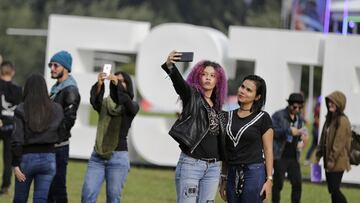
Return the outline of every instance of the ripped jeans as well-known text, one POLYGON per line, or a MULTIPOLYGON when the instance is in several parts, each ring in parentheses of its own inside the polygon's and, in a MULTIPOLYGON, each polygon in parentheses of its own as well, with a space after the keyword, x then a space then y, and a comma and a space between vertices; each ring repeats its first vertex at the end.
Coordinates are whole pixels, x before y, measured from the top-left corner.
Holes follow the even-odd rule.
POLYGON ((183 153, 181 153, 176 169, 176 175, 175 177, 176 181, 177 203, 214 203, 218 187, 220 175, 220 163, 219 161, 211 163, 190 157, 183 153))

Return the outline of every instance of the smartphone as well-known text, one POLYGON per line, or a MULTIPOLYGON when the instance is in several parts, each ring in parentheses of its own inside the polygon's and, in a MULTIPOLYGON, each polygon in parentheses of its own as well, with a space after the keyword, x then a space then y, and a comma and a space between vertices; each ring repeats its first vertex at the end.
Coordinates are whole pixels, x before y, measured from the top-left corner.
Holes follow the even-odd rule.
POLYGON ((177 61, 182 62, 192 62, 193 60, 194 53, 192 52, 177 52, 183 54, 181 55, 179 60, 177 61))
POLYGON ((104 64, 103 69, 102 73, 103 71, 106 75, 107 78, 109 75, 110 75, 112 66, 111 64, 104 64))

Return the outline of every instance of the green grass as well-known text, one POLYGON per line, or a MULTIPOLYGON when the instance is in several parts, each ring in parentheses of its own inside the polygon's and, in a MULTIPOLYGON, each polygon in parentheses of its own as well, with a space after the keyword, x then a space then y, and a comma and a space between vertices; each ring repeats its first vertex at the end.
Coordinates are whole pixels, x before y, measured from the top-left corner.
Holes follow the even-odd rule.
MULTIPOLYGON (((167 203, 176 202, 176 197, 174 179, 174 170, 170 169, 159 169, 139 167, 135 167, 133 166, 126 181, 122 196, 122 203, 167 203)), ((80 202, 83 179, 86 171, 87 163, 86 161, 70 161, 68 167, 67 186, 68 184, 68 195, 70 203, 78 203, 80 202)), ((325 184, 318 185, 320 184, 303 183, 302 202, 325 203, 330 203, 331 201, 325 184)), ((360 196, 360 189, 354 188, 343 187, 342 190, 346 197, 349 203, 359 202, 360 196)), ((291 202, 290 200, 291 186, 287 181, 281 194, 282 202, 291 202)), ((6 203, 11 202, 14 191, 13 185, 14 179, 12 179, 12 185, 8 195, 0 196, 0 203, 6 203)), ((105 187, 104 183, 98 198, 98 203, 105 203, 105 187)), ((305 176, 308 176, 309 172, 309 167, 302 166, 302 171, 305 176)), ((216 202, 223 202, 217 194, 216 202)), ((0 169, 2 172, 2 159, 0 159, 0 169)), ((2 143, 0 146, 0 154, 2 154, 2 143)), ((28 202, 32 202, 31 193, 28 202)), ((304 150, 303 157, 306 151, 304 150)))

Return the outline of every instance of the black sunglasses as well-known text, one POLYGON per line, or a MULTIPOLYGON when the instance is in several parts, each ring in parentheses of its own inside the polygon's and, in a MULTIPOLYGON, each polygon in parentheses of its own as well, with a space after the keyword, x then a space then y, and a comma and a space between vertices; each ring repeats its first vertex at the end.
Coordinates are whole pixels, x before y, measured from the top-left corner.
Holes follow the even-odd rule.
POLYGON ((55 63, 50 62, 49 64, 48 62, 48 67, 51 68, 52 68, 53 65, 56 69, 57 68, 62 65, 59 65, 61 64, 55 63))
POLYGON ((300 110, 304 107, 302 105, 292 105, 293 110, 294 109, 298 109, 300 110))

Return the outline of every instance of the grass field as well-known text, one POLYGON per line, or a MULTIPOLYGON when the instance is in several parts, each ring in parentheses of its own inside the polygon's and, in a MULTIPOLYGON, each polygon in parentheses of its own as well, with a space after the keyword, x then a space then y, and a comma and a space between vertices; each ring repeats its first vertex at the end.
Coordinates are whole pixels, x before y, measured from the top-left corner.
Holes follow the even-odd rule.
MULTIPOLYGON (((176 202, 175 186, 174 181, 174 170, 170 169, 159 169, 139 167, 132 166, 124 188, 122 196, 122 203, 171 203, 176 202)), ((79 203, 80 201, 83 179, 87 166, 87 162, 83 161, 69 161, 67 181, 69 201, 71 203, 79 203)), ((309 183, 303 183, 302 202, 307 203, 330 203, 330 197, 327 191, 326 185, 321 185, 309 183)), ((355 203, 360 201, 360 188, 353 188, 343 187, 342 191, 345 195, 349 203, 355 203)), ((290 197, 291 187, 287 181, 281 195, 282 202, 286 203, 290 202, 290 197)), ((7 203, 12 201, 12 196, 14 191, 13 186, 14 179, 12 179, 12 186, 8 195, 0 196, 0 203, 7 203)), ((98 203, 105 203, 105 187, 104 184, 98 198, 98 203)), ((309 167, 303 167, 302 172, 305 177, 309 175, 309 167)), ((218 195, 216 201, 217 202, 223 202, 218 195)), ((0 170, 2 173, 2 159, 0 160, 0 170)), ((2 143, 0 146, 0 153, 2 158, 2 143)), ((31 196, 28 202, 32 202, 31 196)))

